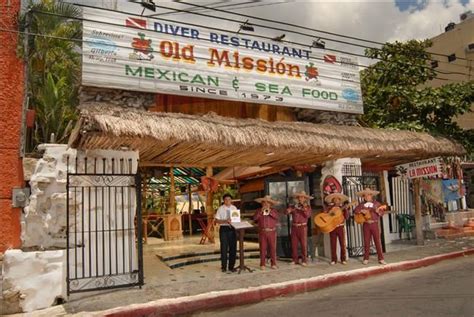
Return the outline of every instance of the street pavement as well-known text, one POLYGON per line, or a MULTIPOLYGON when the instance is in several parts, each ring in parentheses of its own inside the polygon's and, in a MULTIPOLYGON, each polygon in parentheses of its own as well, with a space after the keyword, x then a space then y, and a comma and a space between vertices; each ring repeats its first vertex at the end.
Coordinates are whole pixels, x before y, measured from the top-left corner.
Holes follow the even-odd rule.
POLYGON ((269 300, 256 304, 209 312, 195 313, 194 317, 220 316, 231 317, 244 316, 248 317, 255 316, 261 317, 274 316, 393 316, 401 317, 422 316, 434 317, 439 316, 474 316, 474 255, 462 258, 445 261, 429 267, 408 271, 390 273, 356 282, 305 293, 294 296, 281 297, 269 300))
MULTIPOLYGON (((191 296, 211 297, 224 292, 234 291, 238 292, 285 283, 292 283, 320 277, 323 281, 325 276, 346 272, 353 275, 360 269, 376 269, 380 267, 377 263, 376 258, 372 257, 368 266, 362 265, 360 259, 349 258, 348 265, 336 265, 332 266, 324 259, 309 263, 308 267, 291 266, 284 262, 280 261, 278 270, 256 271, 252 273, 234 274, 221 273, 218 262, 205 263, 193 265, 173 270, 162 263, 154 253, 150 251, 146 256, 149 264, 145 266, 145 285, 142 289, 132 288, 87 293, 73 294, 65 304, 33 312, 30 316, 40 317, 60 316, 74 314, 89 316, 94 312, 102 312, 109 309, 115 309, 122 311, 137 309, 137 305, 147 305, 153 307, 160 304, 156 301, 171 301, 180 302, 191 296)), ((404 263, 422 260, 423 258, 465 251, 474 249, 474 237, 467 237, 454 240, 428 240, 424 246, 404 245, 397 249, 392 246, 385 255, 386 260, 389 264, 404 263)), ((258 259, 251 259, 245 263, 254 268, 258 267, 258 259)), ((226 307, 233 306, 230 300, 226 307)), ((387 277, 387 272, 382 274, 387 277)))

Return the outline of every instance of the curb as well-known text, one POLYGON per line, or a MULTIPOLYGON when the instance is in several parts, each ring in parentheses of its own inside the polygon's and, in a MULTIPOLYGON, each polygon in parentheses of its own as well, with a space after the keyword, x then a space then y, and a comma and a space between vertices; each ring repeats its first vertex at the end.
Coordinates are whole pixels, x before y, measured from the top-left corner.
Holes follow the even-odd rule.
POLYGON ((296 294, 360 280, 373 276, 391 272, 404 271, 432 265, 442 261, 470 255, 474 255, 474 248, 466 250, 426 257, 421 259, 399 262, 382 266, 377 266, 342 272, 332 273, 316 277, 271 284, 256 287, 242 288, 233 290, 209 292, 204 294, 168 299, 162 299, 143 304, 135 304, 92 313, 95 316, 118 316, 122 317, 135 316, 172 316, 205 310, 209 310, 255 303, 270 298, 292 294, 296 294))

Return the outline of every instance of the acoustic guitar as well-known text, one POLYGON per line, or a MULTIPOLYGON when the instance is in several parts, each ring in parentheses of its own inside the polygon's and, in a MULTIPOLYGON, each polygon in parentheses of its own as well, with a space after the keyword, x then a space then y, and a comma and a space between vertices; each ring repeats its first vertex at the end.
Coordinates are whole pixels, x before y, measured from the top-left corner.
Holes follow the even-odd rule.
MULTIPOLYGON (((362 224, 367 221, 370 220, 371 220, 371 215, 370 211, 367 210, 366 212, 362 212, 360 213, 354 214, 354 221, 358 224, 362 224)), ((376 211, 376 212, 380 214, 380 211, 384 211, 387 209, 387 205, 384 204, 384 205, 379 206, 376 211)))
MULTIPOLYGON (((333 207, 327 212, 321 212, 315 216, 314 220, 315 224, 319 227, 320 231, 324 233, 328 233, 332 231, 345 220, 344 217, 343 211, 341 207, 333 207)), ((356 205, 359 203, 357 201, 353 201, 348 205, 344 208, 348 208, 356 205)))

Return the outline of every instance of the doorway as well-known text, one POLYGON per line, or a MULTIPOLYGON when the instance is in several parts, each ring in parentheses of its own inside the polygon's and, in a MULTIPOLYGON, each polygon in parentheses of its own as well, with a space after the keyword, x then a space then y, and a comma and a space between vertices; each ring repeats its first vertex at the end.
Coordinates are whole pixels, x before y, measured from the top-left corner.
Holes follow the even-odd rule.
MULTIPOLYGON (((309 186, 307 177, 279 177, 277 178, 268 178, 265 182, 265 194, 273 196, 271 197, 281 203, 275 207, 279 214, 279 226, 277 230, 277 256, 283 258, 291 258, 291 217, 285 213, 289 205, 293 204, 293 195, 297 192, 304 191, 309 192, 309 186)), ((309 252, 312 248, 312 240, 308 239, 308 254, 312 254, 309 252)), ((312 231, 310 218, 308 221, 308 236, 312 231)))

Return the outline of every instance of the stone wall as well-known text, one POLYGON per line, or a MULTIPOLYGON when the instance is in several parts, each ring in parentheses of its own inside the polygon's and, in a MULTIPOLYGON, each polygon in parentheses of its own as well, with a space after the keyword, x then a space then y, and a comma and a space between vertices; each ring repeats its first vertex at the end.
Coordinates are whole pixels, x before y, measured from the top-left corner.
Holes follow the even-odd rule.
MULTIPOLYGON (((34 173, 30 179, 31 194, 29 200, 29 204, 24 208, 24 212, 22 216, 22 230, 21 234, 22 246, 23 250, 29 250, 34 249, 39 250, 66 247, 66 188, 67 162, 68 156, 73 163, 76 156, 76 150, 71 149, 67 149, 67 145, 51 144, 46 145, 40 145, 39 149, 45 151, 43 158, 37 161, 36 167, 34 173)), ((69 171, 74 172, 74 166, 72 165, 69 171)))
POLYGON ((80 104, 91 102, 100 102, 109 103, 118 106, 146 110, 151 107, 155 106, 155 94, 115 89, 82 86, 80 90, 80 104))
POLYGON ((66 274, 66 256, 64 250, 35 252, 24 252, 20 250, 9 250, 5 252, 3 263, 3 285, 2 298, 0 298, 0 305, 2 308, 1 314, 9 314, 21 312, 31 312, 38 309, 42 309, 64 301, 66 298, 65 278, 66 274))
MULTIPOLYGON (((86 151, 77 151, 73 149, 68 149, 66 144, 42 144, 39 148, 44 151, 43 157, 38 161, 34 172, 30 179, 31 195, 22 217, 22 226, 21 237, 23 250, 40 250, 62 248, 66 248, 66 221, 67 195, 66 191, 67 173, 83 172, 87 169, 89 173, 95 170, 99 173, 106 173, 119 172, 118 159, 122 158, 126 160, 131 159, 133 163, 131 167, 126 164, 124 173, 136 173, 137 169, 138 153, 133 151, 92 150, 86 151), (85 157, 88 159, 86 164, 85 157)), ((82 200, 77 194, 74 198, 70 192, 70 212, 75 212, 76 208, 81 208, 82 200)))
POLYGON ((299 108, 295 110, 297 120, 300 121, 309 122, 319 124, 332 124, 336 125, 359 126, 359 124, 357 119, 358 115, 356 114, 337 112, 325 111, 310 109, 299 109, 299 108))
MULTIPOLYGON (((112 226, 120 241, 120 237, 126 234, 125 244, 117 248, 115 236, 103 238, 103 235, 77 236, 66 250, 67 210, 67 173, 80 173, 96 171, 100 174, 114 173, 135 174, 138 168, 138 152, 103 150, 77 151, 60 144, 42 144, 39 149, 44 151, 43 157, 37 161, 36 166, 30 180, 31 194, 22 218, 22 230, 21 234, 23 250, 8 250, 3 257, 3 284, 0 304, 8 313, 27 312, 48 307, 65 298, 66 282, 66 253, 70 252, 78 262, 70 264, 72 273, 80 275, 76 287, 85 287, 83 283, 92 283, 86 276, 114 276, 124 272, 131 272, 137 269, 137 259, 135 245, 135 232, 129 229, 126 233, 116 228, 134 228, 135 214, 129 214, 126 223, 116 211, 129 209, 134 212, 136 204, 135 193, 133 189, 123 198, 115 200, 110 194, 120 190, 115 188, 108 192, 107 199, 102 199, 103 191, 97 191, 90 195, 79 192, 74 193, 70 189, 70 232, 90 223, 92 230, 112 231, 108 226, 112 226), (84 272, 82 263, 89 263, 89 258, 82 250, 91 250, 94 263, 100 264, 100 270, 111 267, 108 258, 101 257, 103 252, 122 263, 122 259, 128 256, 125 267, 114 265, 113 271, 97 272, 86 265, 84 272), (99 215, 102 220, 96 223, 98 218, 90 215, 99 215), (96 249, 97 244, 103 249, 96 249)), ((71 180, 70 186, 85 184, 97 181, 110 182, 111 178, 96 176, 85 178, 81 176, 71 180)), ((94 280, 92 286, 105 281, 94 280)))

